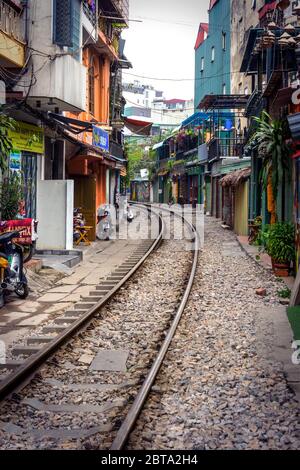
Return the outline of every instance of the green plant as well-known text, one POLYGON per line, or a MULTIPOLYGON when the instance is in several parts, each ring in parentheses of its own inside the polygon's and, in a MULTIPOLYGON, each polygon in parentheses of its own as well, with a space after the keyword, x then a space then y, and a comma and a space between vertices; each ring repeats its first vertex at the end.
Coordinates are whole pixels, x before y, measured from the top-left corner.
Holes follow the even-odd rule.
POLYGON ((14 172, 8 178, 4 178, 0 188, 0 202, 1 220, 8 220, 15 219, 19 211, 19 206, 20 202, 23 198, 23 189, 22 184, 21 177, 18 173, 14 172))
POLYGON ((269 238, 270 230, 271 225, 267 225, 265 226, 259 230, 257 238, 254 244, 256 246, 262 247, 260 249, 260 251, 266 251, 269 238))
POLYGON ((265 242, 266 250, 269 255, 275 262, 282 263, 289 263, 294 261, 295 255, 295 230, 294 225, 287 223, 277 223, 269 227, 268 233, 265 242))
POLYGON ((12 151, 12 142, 8 135, 8 131, 14 129, 15 123, 13 119, 9 117, 0 109, 0 169, 3 173, 7 168, 7 164, 10 152, 12 151))
POLYGON ((291 291, 290 289, 286 287, 287 288, 282 289, 277 292, 278 296, 283 299, 289 299, 291 296, 291 291))
POLYGON ((263 160, 263 166, 261 175, 261 179, 265 188, 267 187, 269 178, 271 178, 274 200, 276 200, 279 186, 282 184, 285 170, 289 175, 291 168, 291 160, 290 158, 291 148, 287 141, 289 134, 287 123, 283 120, 273 120, 269 114, 264 110, 260 118, 256 117, 254 119, 257 125, 257 129, 252 138, 251 141, 255 148, 257 148, 259 153, 263 160))

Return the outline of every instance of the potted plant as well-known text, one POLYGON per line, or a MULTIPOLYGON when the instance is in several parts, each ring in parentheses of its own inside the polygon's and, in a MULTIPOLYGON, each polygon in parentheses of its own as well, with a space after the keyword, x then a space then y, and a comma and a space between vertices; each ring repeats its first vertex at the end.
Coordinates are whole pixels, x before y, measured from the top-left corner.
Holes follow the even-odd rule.
POLYGON ((268 230, 268 236, 265 243, 267 253, 271 257, 274 273, 279 277, 286 277, 289 275, 291 264, 294 260, 295 256, 295 230, 294 225, 287 223, 277 223, 270 226, 268 230))

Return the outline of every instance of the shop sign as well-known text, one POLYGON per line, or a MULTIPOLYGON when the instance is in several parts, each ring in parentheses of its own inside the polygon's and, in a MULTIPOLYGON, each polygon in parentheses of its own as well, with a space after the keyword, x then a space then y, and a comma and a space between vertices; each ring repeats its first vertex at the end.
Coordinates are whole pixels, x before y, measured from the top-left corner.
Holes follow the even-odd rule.
POLYGON ((109 151, 109 133, 98 127, 94 126, 93 127, 93 145, 96 147, 106 151, 109 151))
POLYGON ((20 172, 21 170, 21 152, 17 151, 15 151, 10 153, 10 170, 13 172, 20 172))
POLYGON ((8 137, 11 139, 14 152, 19 151, 25 151, 40 154, 44 154, 44 133, 42 129, 37 126, 21 122, 16 122, 13 130, 8 130, 8 137))

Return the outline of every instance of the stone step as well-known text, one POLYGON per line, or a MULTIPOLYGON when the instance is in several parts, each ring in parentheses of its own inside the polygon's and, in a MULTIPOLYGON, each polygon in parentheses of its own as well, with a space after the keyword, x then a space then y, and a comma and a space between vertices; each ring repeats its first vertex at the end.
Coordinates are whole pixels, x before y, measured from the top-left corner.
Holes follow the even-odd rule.
MULTIPOLYGON (((96 303, 103 298, 104 294, 99 293, 99 291, 95 291, 97 292, 97 296, 96 294, 91 295, 87 297, 82 297, 82 301, 85 302, 87 302, 92 301, 90 302, 94 304, 96 303)), ((109 292, 107 291, 106 291, 104 292, 109 292)))
POLYGON ((81 308, 79 305, 78 308, 76 304, 73 309, 73 311, 76 313, 74 314, 79 313, 84 313, 86 312, 86 308, 81 308))
POLYGON ((77 312, 73 310, 69 311, 67 311, 63 312, 63 316, 68 317, 74 317, 79 318, 81 314, 81 312, 77 312))
POLYGON ((66 328, 65 326, 56 324, 56 325, 47 326, 42 329, 43 333, 52 333, 54 332, 59 333, 63 332, 66 328))
POLYGON ((67 317, 59 317, 54 320, 55 324, 59 325, 64 324, 71 324, 78 320, 78 317, 76 316, 71 317, 65 316, 67 317))
POLYGON ((80 302, 80 303, 76 305, 76 308, 82 309, 86 309, 87 310, 93 307, 97 302, 97 301, 94 302, 90 297, 89 300, 84 302, 80 302))
POLYGON ((110 292, 111 289, 104 292, 103 290, 103 292, 98 290, 96 291, 92 291, 91 294, 92 297, 98 297, 98 301, 102 299, 106 294, 110 292))
POLYGON ((51 336, 38 336, 34 337, 34 336, 27 339, 27 343, 28 345, 39 344, 48 343, 52 341, 55 337, 51 336))
POLYGON ((29 356, 33 354, 36 354, 41 348, 37 346, 26 346, 20 345, 22 346, 15 346, 11 351, 12 355, 15 356, 23 355, 25 356, 29 356))
POLYGON ((11 360, 4 364, 0 363, 0 370, 8 369, 9 370, 13 370, 17 369, 23 365, 24 363, 24 361, 13 361, 11 360))

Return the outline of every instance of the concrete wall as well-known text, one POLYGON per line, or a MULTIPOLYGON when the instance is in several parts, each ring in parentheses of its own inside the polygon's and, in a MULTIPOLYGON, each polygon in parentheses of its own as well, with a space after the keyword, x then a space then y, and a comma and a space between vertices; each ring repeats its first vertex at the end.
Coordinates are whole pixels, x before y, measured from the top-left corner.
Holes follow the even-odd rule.
POLYGON ((74 181, 61 181, 57 180, 55 181, 39 181, 37 191, 37 217, 39 221, 38 233, 39 237, 37 244, 37 250, 69 250, 73 249, 73 220, 74 198, 74 181))
MULTIPOLYGON (((62 57, 56 57, 51 62, 47 56, 41 55, 33 54, 31 61, 33 67, 34 75, 37 79, 30 91, 30 98, 34 98, 34 106, 37 99, 45 98, 42 103, 43 109, 50 97, 55 98, 61 102, 57 104, 61 111, 67 111, 75 108, 84 110, 86 102, 86 68, 77 60, 70 55, 66 55, 62 57)), ((28 17, 29 32, 28 45, 35 49, 53 57, 57 54, 68 53, 68 48, 61 48, 53 43, 53 11, 52 1, 37 1, 29 0, 28 17)), ((30 66, 27 73, 23 76, 23 80, 28 81, 28 86, 31 81, 32 67, 30 66)), ((20 86, 15 89, 23 91, 25 95, 28 93, 28 87, 24 89, 20 86)))

